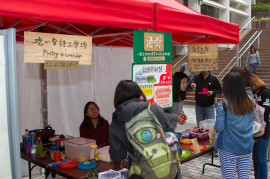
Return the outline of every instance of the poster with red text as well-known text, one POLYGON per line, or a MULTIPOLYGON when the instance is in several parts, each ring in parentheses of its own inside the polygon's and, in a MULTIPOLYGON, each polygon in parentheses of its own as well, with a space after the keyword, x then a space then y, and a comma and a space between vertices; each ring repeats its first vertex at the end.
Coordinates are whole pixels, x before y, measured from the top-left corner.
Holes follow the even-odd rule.
POLYGON ((162 107, 163 108, 171 108, 172 106, 172 94, 173 96, 172 89, 172 65, 170 64, 135 64, 135 62, 132 66, 132 80, 136 82, 144 93, 148 101, 152 103, 156 104, 162 107))

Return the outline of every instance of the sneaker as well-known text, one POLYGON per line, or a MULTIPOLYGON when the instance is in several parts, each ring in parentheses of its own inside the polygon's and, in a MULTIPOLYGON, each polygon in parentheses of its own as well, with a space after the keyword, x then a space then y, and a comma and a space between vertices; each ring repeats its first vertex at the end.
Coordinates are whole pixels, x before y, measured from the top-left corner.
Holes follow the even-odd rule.
POLYGON ((218 157, 220 155, 218 153, 214 153, 214 157, 218 157))

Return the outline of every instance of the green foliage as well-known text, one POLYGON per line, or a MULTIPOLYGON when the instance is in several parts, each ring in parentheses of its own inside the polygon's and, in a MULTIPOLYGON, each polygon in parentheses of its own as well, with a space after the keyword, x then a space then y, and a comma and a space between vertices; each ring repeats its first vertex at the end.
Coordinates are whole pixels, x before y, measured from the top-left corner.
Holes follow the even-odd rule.
POLYGON ((270 5, 261 3, 257 3, 256 5, 251 7, 251 11, 253 12, 257 12, 270 11, 270 5))
POLYGON ((257 3, 269 3, 270 1, 270 0, 256 0, 257 3))
POLYGON ((255 21, 266 21, 264 20, 269 21, 270 21, 270 17, 266 16, 268 17, 261 17, 260 19, 256 19, 256 18, 252 20, 255 21))

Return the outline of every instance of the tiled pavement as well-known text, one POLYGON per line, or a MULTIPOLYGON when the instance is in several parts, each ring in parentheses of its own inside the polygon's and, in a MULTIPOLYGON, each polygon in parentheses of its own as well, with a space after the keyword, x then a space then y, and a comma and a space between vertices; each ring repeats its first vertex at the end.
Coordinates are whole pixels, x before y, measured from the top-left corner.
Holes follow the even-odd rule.
MULTIPOLYGON (((206 166, 205 168, 205 172, 206 173, 202 174, 202 168, 204 163, 211 163, 211 155, 209 154, 205 154, 205 155, 185 163, 181 165, 182 175, 182 179, 222 179, 221 171, 220 168, 215 167, 211 166, 206 166)), ((193 127, 196 125, 195 106, 185 105, 184 107, 184 111, 188 117, 188 118, 185 125, 180 125, 178 124, 176 131, 182 131, 191 127, 193 127)), ((219 165, 220 165, 219 158, 220 157, 215 157, 214 160, 214 164, 219 165)), ((252 169, 250 172, 250 178, 252 179, 256 178, 254 176, 254 172, 252 169)), ((31 178, 38 179, 44 179, 44 174, 40 176, 33 177, 31 178)), ((270 178, 270 165, 268 161, 268 175, 270 178)), ((28 179, 28 177, 26 177, 22 179, 28 179)), ((61 179, 61 177, 58 178, 61 179)))

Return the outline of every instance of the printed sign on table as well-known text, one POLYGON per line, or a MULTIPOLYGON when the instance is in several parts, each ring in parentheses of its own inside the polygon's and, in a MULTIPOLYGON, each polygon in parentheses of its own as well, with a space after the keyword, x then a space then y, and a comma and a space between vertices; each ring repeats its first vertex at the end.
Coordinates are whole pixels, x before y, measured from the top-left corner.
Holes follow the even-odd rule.
POLYGON ((79 64, 87 65, 91 65, 92 53, 92 37, 82 36, 68 35, 58 34, 44 33, 36 32, 32 32, 24 31, 24 62, 29 63, 43 63, 47 60, 57 60, 72 61, 76 60, 79 61, 79 64))
POLYGON ((162 107, 163 108, 168 108, 172 107, 172 65, 170 64, 137 64, 133 63, 132 72, 133 72, 132 79, 139 85, 141 89, 144 93, 148 101, 152 103, 156 104, 162 107))
POLYGON ((133 43, 133 47, 134 63, 153 63, 157 62, 158 63, 167 62, 171 63, 172 61, 172 35, 171 33, 167 33, 152 31, 134 30, 133 43))
POLYGON ((189 44, 188 47, 188 64, 189 70, 193 72, 198 71, 218 70, 218 45, 216 44, 189 44))

